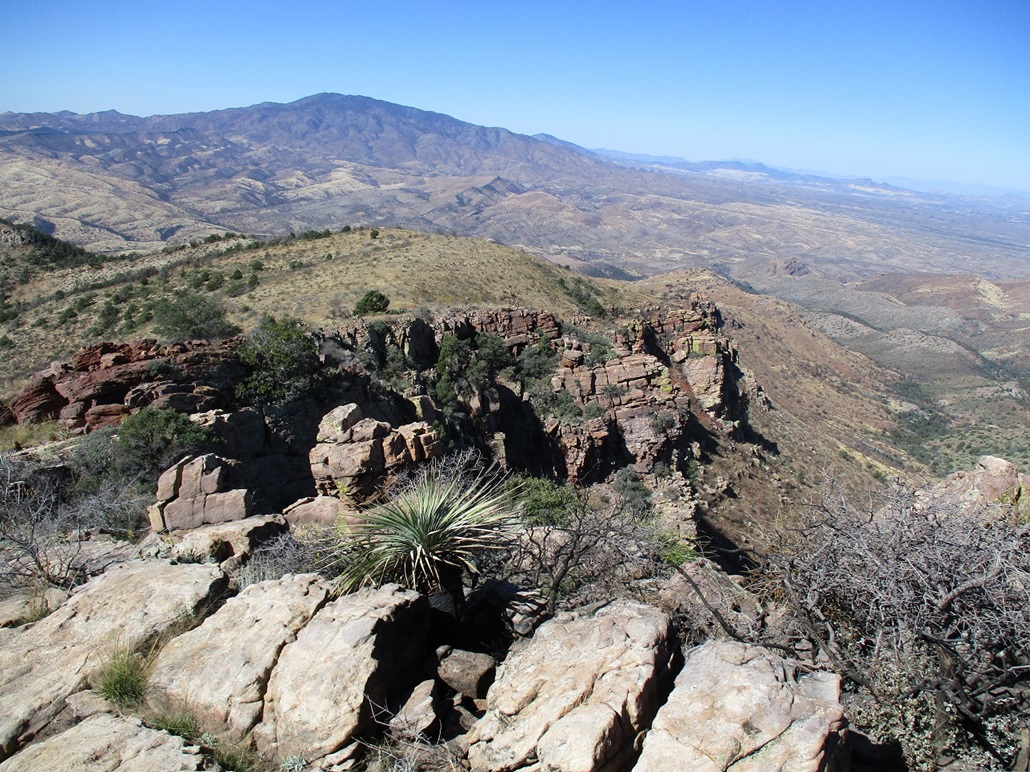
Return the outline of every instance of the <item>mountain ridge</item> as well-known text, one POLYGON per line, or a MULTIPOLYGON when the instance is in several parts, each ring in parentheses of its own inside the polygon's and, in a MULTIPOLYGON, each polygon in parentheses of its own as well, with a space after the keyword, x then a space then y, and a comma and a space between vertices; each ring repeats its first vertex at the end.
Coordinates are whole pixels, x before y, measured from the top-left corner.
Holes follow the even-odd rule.
POLYGON ((151 248, 227 231, 270 234, 353 224, 394 225, 483 237, 604 272, 612 268, 644 275, 696 265, 745 279, 774 260, 800 257, 847 281, 888 270, 974 271, 1004 277, 1030 277, 1030 215, 981 201, 895 191, 857 181, 801 183, 763 177, 748 166, 701 165, 702 171, 633 168, 608 161, 570 143, 477 126, 451 117, 364 97, 320 93, 288 104, 271 102, 210 112, 140 118, 112 111, 81 116, 70 113, 0 114, 0 182, 5 188, 0 214, 16 220, 38 218, 63 237, 103 252, 151 248), (491 201, 478 200, 476 191, 499 177, 515 187, 491 201), (125 209, 138 209, 142 215, 126 223, 125 209))

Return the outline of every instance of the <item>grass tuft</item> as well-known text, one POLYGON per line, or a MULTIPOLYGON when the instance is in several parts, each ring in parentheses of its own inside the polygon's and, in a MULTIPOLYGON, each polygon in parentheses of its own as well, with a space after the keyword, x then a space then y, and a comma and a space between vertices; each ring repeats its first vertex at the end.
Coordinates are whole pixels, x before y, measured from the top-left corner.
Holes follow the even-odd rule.
POLYGON ((144 656, 130 649, 119 648, 112 652, 91 680, 93 688, 107 700, 122 708, 133 708, 141 704, 153 666, 153 658, 144 656))

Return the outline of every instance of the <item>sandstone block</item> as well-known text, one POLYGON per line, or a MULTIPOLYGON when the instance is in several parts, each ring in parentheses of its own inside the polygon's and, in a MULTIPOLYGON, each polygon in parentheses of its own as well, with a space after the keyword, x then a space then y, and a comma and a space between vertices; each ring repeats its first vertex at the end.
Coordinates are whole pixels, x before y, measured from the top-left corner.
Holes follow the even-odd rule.
POLYGON ((316 442, 339 442, 346 433, 364 418, 361 407, 353 402, 333 409, 322 418, 319 424, 316 442))
POLYGON ((527 766, 535 756, 543 769, 599 769, 601 765, 613 762, 619 750, 616 743, 606 741, 598 759, 594 741, 605 738, 632 737, 653 718, 672 655, 669 617, 659 610, 635 602, 619 600, 599 610, 594 616, 586 613, 564 614, 542 625, 531 639, 509 653, 488 693, 488 711, 469 733, 469 760, 473 768, 487 772, 505 772, 527 766), (573 735, 588 721, 594 721, 590 742, 581 742, 573 735), (542 740, 552 728, 556 731, 548 740, 542 740), (576 711, 563 726, 561 720, 576 711))
POLYGON ((795 772, 819 772, 833 768, 832 759, 843 729, 843 712, 840 702, 840 676, 828 673, 801 674, 796 665, 763 648, 729 641, 711 641, 690 651, 671 695, 659 712, 643 743, 642 755, 634 768, 637 772, 665 772, 670 769, 688 769, 700 772, 764 772, 768 770, 791 770, 795 772))
POLYGON ((227 585, 227 576, 215 566, 194 564, 174 565, 165 561, 138 560, 118 565, 81 587, 59 609, 7 641, 0 651, 0 688, 4 709, 0 713, 0 758, 10 754, 23 738, 33 736, 54 717, 70 694, 83 690, 90 675, 99 667, 105 656, 117 648, 137 648, 212 601, 227 585))
POLYGON ((93 772, 98 769, 107 772, 187 772, 204 769, 204 759, 198 747, 188 745, 183 738, 143 726, 139 719, 102 713, 90 717, 61 733, 26 748, 0 765, 1 772, 93 772))
POLYGON ((315 574, 282 577, 282 579, 249 586, 196 628, 175 638, 162 650, 148 685, 148 704, 157 711, 185 709, 195 716, 203 729, 232 742, 238 741, 261 719, 265 686, 283 647, 294 640, 297 634, 328 598, 328 589, 315 574))
POLYGON ((297 635, 296 640, 284 646, 266 689, 263 718, 254 733, 259 750, 279 758, 295 754, 312 761, 342 748, 372 720, 372 704, 385 706, 391 697, 412 685, 412 676, 422 664, 428 620, 428 604, 424 597, 391 584, 376 590, 362 590, 325 605, 297 635))

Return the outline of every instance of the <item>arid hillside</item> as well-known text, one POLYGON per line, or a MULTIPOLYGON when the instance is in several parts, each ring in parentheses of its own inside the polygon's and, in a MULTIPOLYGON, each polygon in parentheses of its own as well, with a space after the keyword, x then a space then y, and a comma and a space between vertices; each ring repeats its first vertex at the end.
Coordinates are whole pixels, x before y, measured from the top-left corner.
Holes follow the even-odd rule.
POLYGON ((753 277, 751 284, 756 288, 799 304, 816 327, 840 344, 861 353, 898 374, 897 391, 905 407, 899 440, 940 474, 970 466, 981 454, 1004 453, 1020 464, 1030 463, 1025 437, 1030 429, 1030 285, 1020 280, 988 280, 976 275, 882 274, 861 282, 842 284, 814 271, 806 270, 753 277))
POLYGON ((739 170, 733 166, 623 166, 571 145, 468 124, 449 117, 364 98, 321 93, 286 105, 270 103, 205 113, 140 118, 116 113, 0 114, 0 216, 32 222, 63 237, 101 251, 148 249, 227 231, 270 234, 357 225, 395 225, 478 236, 554 258, 577 261, 594 274, 649 274, 691 266, 703 266, 745 278, 776 260, 800 258, 839 278, 867 277, 881 270, 971 272, 1001 277, 1030 276, 1030 223, 1024 202, 920 194, 860 180, 847 181, 739 170))

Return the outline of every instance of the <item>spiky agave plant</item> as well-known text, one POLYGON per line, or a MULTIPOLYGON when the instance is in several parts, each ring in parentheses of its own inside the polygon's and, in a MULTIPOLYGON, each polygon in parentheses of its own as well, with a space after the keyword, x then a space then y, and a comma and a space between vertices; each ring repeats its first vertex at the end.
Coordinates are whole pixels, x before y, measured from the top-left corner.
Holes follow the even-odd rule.
POLYGON ((386 501, 364 514, 362 522, 351 526, 346 561, 337 580, 339 591, 348 592, 364 584, 377 585, 393 579, 424 593, 442 590, 449 593, 460 610, 464 602, 463 576, 465 571, 476 572, 476 554, 504 546, 505 538, 516 524, 517 516, 511 503, 514 497, 510 486, 505 487, 495 470, 477 474, 453 469, 453 465, 435 463, 425 468, 386 501))

